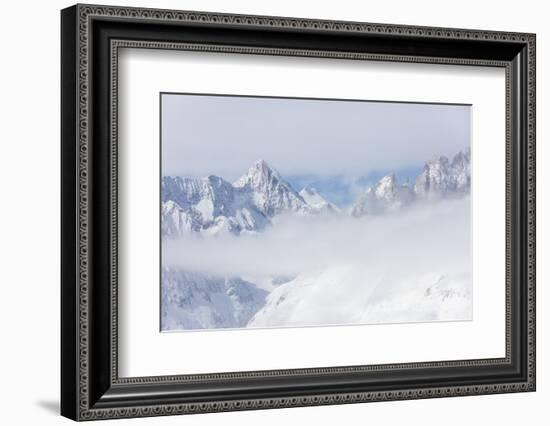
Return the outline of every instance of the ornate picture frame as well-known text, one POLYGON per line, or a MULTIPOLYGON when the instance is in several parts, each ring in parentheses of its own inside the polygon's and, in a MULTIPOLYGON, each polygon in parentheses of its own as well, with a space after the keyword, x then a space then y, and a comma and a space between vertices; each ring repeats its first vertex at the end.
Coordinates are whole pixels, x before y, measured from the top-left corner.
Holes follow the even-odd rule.
POLYGON ((61 11, 62 92, 61 149, 62 235, 61 326, 61 414, 74 420, 152 416, 394 400, 535 391, 535 34, 348 22, 87 5, 80 4, 61 11), (496 67, 506 71, 506 212, 505 247, 506 326, 505 357, 357 365, 328 365, 321 368, 278 369, 241 372, 218 372, 213 365, 213 373, 130 377, 119 377, 118 276, 119 243, 118 130, 118 55, 121 48, 214 52, 349 60, 496 67))

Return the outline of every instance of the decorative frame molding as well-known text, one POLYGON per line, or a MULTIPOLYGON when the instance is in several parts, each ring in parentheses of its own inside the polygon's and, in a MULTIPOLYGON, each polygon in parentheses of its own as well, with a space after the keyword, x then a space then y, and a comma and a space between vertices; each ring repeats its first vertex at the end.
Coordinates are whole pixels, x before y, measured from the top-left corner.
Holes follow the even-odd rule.
POLYGON ((535 391, 535 36, 531 34, 301 19, 83 5, 77 5, 62 11, 62 224, 62 414, 76 420, 81 420, 300 406, 528 391, 535 391), (506 358, 496 359, 285 370, 200 375, 118 378, 117 275, 117 91, 118 49, 123 47, 209 51, 247 54, 307 56, 343 59, 491 66, 506 68, 506 254, 506 358), (489 366, 502 367, 512 379, 474 382, 467 385, 440 384, 418 388, 411 383, 387 389, 361 388, 351 391, 322 391, 322 385, 314 392, 274 392, 268 397, 229 395, 206 399, 185 397, 168 399, 161 389, 188 384, 214 387, 233 379, 257 381, 281 378, 298 380, 309 375, 326 383, 335 375, 356 379, 363 375, 382 372, 430 371, 437 376, 450 369, 467 370, 489 366), (245 29, 280 32, 296 38, 307 31, 330 36, 343 34, 380 40, 370 52, 349 50, 284 47, 266 47, 161 39, 157 41, 134 38, 134 33, 124 33, 123 25, 130 22, 142 24, 144 31, 156 31, 162 27, 197 28, 214 27, 234 31, 245 29), (471 51, 464 56, 412 55, 379 51, 385 47, 383 40, 400 41, 409 45, 422 42, 435 52, 438 44, 457 47, 459 53, 478 47, 479 53, 471 51), (98 269, 95 251, 99 244, 109 253, 108 270, 98 269), (90 166, 97 167, 98 159, 108 158, 101 170, 109 172, 107 182, 90 166), (109 189, 106 200, 97 192, 99 187, 109 189), (108 146, 93 142, 107 136, 108 146), (108 228, 108 237, 96 233, 104 227, 108 228), (109 308, 99 313, 97 303, 109 308), (109 278, 105 283, 98 276, 109 278))

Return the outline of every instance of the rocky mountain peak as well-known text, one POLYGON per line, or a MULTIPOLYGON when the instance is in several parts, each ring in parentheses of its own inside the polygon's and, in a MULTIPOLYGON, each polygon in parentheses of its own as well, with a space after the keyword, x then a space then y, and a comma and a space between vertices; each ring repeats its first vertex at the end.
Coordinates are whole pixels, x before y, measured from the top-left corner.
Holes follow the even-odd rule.
POLYGON ((247 186, 253 188, 267 188, 268 186, 277 184, 281 179, 280 174, 275 170, 269 166, 265 160, 260 159, 253 164, 246 173, 237 180, 233 186, 242 188, 247 186))
POLYGON ((249 169, 247 173, 240 178, 234 183, 234 187, 239 188, 244 191, 251 193, 253 205, 268 218, 285 211, 304 213, 308 210, 308 206, 304 199, 294 190, 290 184, 286 182, 276 170, 272 168, 263 160, 259 160, 249 169))
POLYGON ((397 197, 398 187, 397 180, 394 172, 389 175, 385 176, 378 181, 374 187, 373 190, 377 198, 381 198, 390 199, 397 197))
POLYGON ((471 156, 469 148, 464 152, 460 152, 455 155, 451 162, 446 156, 441 156, 439 159, 427 161, 421 174, 417 177, 414 187, 415 193, 420 197, 431 199, 446 197, 456 193, 468 192, 470 185, 470 162, 471 156))

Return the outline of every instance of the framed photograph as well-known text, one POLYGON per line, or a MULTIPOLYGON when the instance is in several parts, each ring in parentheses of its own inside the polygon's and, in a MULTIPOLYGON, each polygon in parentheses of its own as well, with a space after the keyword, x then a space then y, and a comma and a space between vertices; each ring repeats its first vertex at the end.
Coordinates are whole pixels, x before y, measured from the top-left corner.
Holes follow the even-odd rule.
POLYGON ((84 5, 77 5, 61 11, 62 89, 62 271, 61 294, 62 338, 61 413, 75 420, 150 416, 529 391, 535 391, 535 34, 84 5))

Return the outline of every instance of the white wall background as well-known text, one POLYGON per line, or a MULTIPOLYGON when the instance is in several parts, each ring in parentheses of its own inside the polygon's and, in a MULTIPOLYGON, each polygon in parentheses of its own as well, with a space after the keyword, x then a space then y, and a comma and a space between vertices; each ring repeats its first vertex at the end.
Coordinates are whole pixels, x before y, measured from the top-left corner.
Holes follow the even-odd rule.
MULTIPOLYGON (((59 392, 59 30, 59 9, 73 4, 66 1, 52 0, 47 2, 32 1, 10 2, 2 6, 0 85, 0 179, 2 202, 0 209, 0 322, 1 332, 0 369, 0 394, 2 423, 7 425, 26 424, 69 424, 68 420, 58 416, 59 392)), ((550 115, 550 96, 547 79, 550 74, 550 34, 544 2, 536 0, 512 1, 508 0, 444 2, 435 0, 369 2, 358 0, 321 1, 277 0, 256 1, 250 0, 125 0, 115 1, 103 0, 103 4, 123 4, 136 6, 393 23, 531 32, 537 32, 538 180, 538 234, 538 389, 536 393, 306 408, 148 419, 120 420, 118 424, 171 424, 204 425, 231 424, 245 425, 316 424, 385 424, 460 425, 485 421, 500 425, 543 424, 550 398, 549 338, 550 330, 550 293, 545 287, 550 277, 550 229, 550 171, 543 166, 550 160, 550 148, 545 144, 550 127, 545 119, 550 115)))

